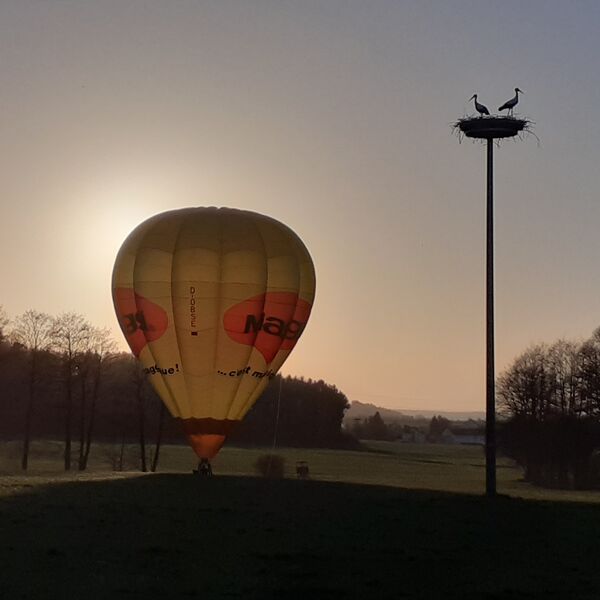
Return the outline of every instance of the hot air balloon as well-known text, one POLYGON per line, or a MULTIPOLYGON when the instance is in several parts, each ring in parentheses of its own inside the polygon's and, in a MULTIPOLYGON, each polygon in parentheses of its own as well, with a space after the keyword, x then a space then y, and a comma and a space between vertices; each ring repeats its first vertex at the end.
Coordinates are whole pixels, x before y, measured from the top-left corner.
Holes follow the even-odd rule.
POLYGON ((172 415, 180 421, 192 447, 203 463, 216 456, 231 429, 242 420, 288 357, 305 328, 315 295, 315 274, 312 259, 300 238, 288 227, 269 217, 253 212, 227 208, 199 207, 175 210, 159 214, 143 222, 128 236, 117 255, 112 278, 113 301, 120 326, 133 353, 140 361, 154 388, 172 415))

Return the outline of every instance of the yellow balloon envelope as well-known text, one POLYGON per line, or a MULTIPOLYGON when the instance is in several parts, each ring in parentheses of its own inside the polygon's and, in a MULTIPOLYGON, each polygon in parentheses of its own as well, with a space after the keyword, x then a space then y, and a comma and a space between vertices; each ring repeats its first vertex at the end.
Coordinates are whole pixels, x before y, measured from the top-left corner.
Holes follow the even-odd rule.
POLYGON ((155 389, 173 416, 181 420, 191 445, 200 458, 211 459, 219 450, 233 426, 244 417, 287 358, 306 326, 315 294, 314 266, 306 247, 294 232, 277 220, 249 211, 212 207, 181 209, 158 214, 139 225, 123 243, 114 266, 112 284, 113 300, 120 326, 133 353, 139 358, 155 389))

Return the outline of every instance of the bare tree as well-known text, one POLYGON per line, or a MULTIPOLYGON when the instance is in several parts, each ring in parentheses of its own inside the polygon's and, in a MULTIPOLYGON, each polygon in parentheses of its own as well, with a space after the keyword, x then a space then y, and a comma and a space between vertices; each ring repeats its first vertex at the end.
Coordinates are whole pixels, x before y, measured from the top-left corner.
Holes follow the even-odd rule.
POLYGON ((61 355, 62 363, 62 371, 65 394, 65 437, 64 460, 65 471, 71 469, 71 456, 74 379, 78 374, 80 366, 78 362, 89 348, 89 343, 93 327, 78 313, 63 313, 54 320, 52 330, 52 340, 54 349, 61 355))
POLYGON ((7 314, 2 305, 0 305, 0 342, 4 341, 6 329, 9 324, 10 320, 7 314))
POLYGON ((140 452, 140 458, 141 462, 140 467, 143 472, 147 472, 146 433, 146 390, 148 383, 142 367, 138 361, 132 355, 129 359, 130 376, 133 389, 133 397, 137 407, 138 421, 138 436, 140 452))
POLYGON ((10 323, 10 320, 7 314, 2 305, 0 305, 0 362, 3 362, 7 359, 11 349, 11 345, 7 338, 7 329, 10 323))
POLYGON ((78 466, 79 470, 83 470, 85 449, 86 427, 87 396, 88 380, 88 374, 91 370, 94 358, 91 349, 91 340, 92 330, 90 327, 90 336, 85 343, 85 347, 78 353, 74 367, 75 375, 74 380, 79 382, 79 447, 78 466))
POLYGON ((10 320, 7 314, 2 305, 0 305, 0 362, 4 362, 8 359, 11 349, 11 345, 7 336, 10 324, 10 320))
POLYGON ((503 425, 502 437, 505 450, 525 468, 525 479, 538 484, 586 489, 593 481, 592 456, 598 448, 600 426, 598 418, 600 414, 600 328, 587 340, 580 344, 565 340, 559 340, 550 346, 542 345, 529 348, 499 377, 497 390, 501 406, 510 418, 503 425))
POLYGON ((551 397, 550 399, 553 412, 563 415, 574 415, 580 412, 580 403, 578 402, 580 390, 578 371, 578 345, 572 341, 561 339, 551 345, 547 350, 547 359, 551 397))
POLYGON ((25 418, 22 459, 22 469, 26 470, 28 465, 31 435, 31 430, 39 373, 40 360, 42 353, 50 347, 51 341, 52 319, 49 315, 33 310, 29 310, 15 319, 11 332, 12 341, 21 345, 28 350, 29 358, 28 395, 25 418))
POLYGON ((85 434, 82 433, 82 442, 80 446, 79 470, 85 470, 88 463, 93 433, 94 429, 96 406, 102 377, 112 357, 116 351, 116 342, 112 339, 108 329, 91 328, 90 345, 91 351, 87 361, 90 368, 91 384, 91 400, 87 424, 87 428, 85 428, 85 412, 83 412, 81 427, 85 434))
POLYGON ((144 391, 144 381, 142 374, 136 382, 136 398, 138 407, 139 427, 139 440, 140 446, 141 468, 143 472, 147 471, 145 436, 146 407, 144 391))
POLYGON ((600 415, 600 328, 598 328, 589 339, 583 342, 579 349, 578 356, 578 372, 580 383, 580 393, 581 411, 591 416, 596 416, 600 415))
POLYGON ((497 391, 500 407, 503 411, 511 415, 519 415, 530 416, 541 420, 546 409, 549 389, 549 385, 547 358, 547 348, 544 344, 531 347, 521 354, 505 372, 500 375, 497 382, 497 391))
POLYGON ((156 442, 152 461, 151 466, 151 471, 155 473, 157 469, 162 440, 162 437, 164 425, 164 419, 166 411, 166 408, 163 402, 161 400, 160 404, 158 421, 156 442))

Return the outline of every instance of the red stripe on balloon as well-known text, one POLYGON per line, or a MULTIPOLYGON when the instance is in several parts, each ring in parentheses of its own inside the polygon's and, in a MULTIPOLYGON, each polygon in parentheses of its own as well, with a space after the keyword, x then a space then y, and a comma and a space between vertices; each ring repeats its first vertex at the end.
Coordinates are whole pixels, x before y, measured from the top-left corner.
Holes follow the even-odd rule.
POLYGON ((233 306, 226 311, 223 318, 223 325, 229 337, 237 343, 253 346, 263 354, 267 365, 273 360, 280 349, 292 350, 303 331, 310 314, 312 306, 307 301, 298 298, 298 294, 290 292, 268 292, 245 300, 233 306))
POLYGON ((160 306, 135 292, 130 288, 116 288, 113 292, 115 307, 120 326, 133 353, 137 357, 148 342, 157 340, 164 334, 168 326, 168 319, 166 311, 160 306))

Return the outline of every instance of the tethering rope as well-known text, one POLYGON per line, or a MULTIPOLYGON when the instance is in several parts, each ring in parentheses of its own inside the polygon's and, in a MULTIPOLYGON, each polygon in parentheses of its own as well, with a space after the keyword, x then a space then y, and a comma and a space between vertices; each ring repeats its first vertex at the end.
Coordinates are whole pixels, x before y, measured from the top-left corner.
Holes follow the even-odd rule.
POLYGON ((274 432, 272 445, 271 450, 269 457, 268 469, 267 472, 269 476, 271 473, 271 467, 275 449, 277 441, 277 437, 279 424, 280 412, 281 398, 282 392, 283 376, 279 374, 279 388, 277 398, 277 404, 275 422, 274 432))

